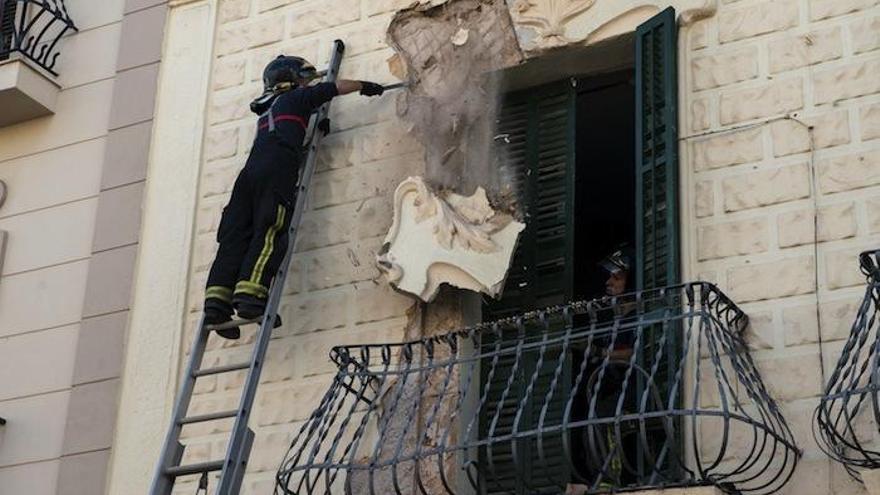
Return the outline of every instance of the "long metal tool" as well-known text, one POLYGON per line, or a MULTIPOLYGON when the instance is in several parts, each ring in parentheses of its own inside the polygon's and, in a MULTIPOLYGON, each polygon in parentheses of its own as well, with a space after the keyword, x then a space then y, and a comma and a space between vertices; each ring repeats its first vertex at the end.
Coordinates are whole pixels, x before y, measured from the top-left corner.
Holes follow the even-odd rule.
MULTIPOLYGON (((186 371, 177 396, 170 425, 164 443, 149 495, 170 495, 177 477, 201 474, 203 481, 207 473, 221 471, 215 495, 235 495, 239 493, 254 439, 254 432, 249 428, 248 423, 275 320, 305 205, 309 185, 316 166, 317 152, 324 133, 317 131, 317 123, 327 117, 330 108, 327 102, 314 114, 307 135, 308 151, 297 186, 296 203, 289 229, 289 240, 284 260, 275 276, 268 295, 265 317, 255 320, 238 320, 220 325, 206 326, 202 320, 194 338, 186 371), (242 370, 248 370, 238 409, 191 416, 186 416, 197 378, 242 370), (235 418, 224 459, 180 466, 185 447, 179 439, 184 425, 226 419, 235 418), (213 368, 201 368, 203 358, 209 336, 215 330, 255 324, 260 324, 250 361, 213 368)), ((329 67, 324 72, 324 81, 331 82, 336 80, 345 47, 343 41, 335 40, 329 67)))

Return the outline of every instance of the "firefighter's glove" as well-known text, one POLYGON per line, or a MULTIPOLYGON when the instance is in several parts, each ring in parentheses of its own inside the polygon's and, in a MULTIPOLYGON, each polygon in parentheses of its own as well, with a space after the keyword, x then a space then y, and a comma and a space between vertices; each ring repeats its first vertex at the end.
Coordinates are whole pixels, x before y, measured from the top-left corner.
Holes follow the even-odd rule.
POLYGON ((317 125, 317 129, 322 132, 323 136, 327 136, 330 132, 330 119, 328 118, 324 118, 318 122, 317 125))
POLYGON ((359 93, 365 96, 378 96, 384 94, 384 87, 381 85, 373 82, 365 81, 360 81, 362 87, 359 93))

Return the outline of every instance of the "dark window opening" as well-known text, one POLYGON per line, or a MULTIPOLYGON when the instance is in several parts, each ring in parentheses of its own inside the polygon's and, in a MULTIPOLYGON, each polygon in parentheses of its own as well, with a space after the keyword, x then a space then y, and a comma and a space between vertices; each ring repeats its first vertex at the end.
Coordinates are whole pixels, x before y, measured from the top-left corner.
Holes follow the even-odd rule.
POLYGON ((5 60, 9 58, 13 44, 13 38, 15 29, 16 15, 18 0, 0 0, 0 60, 5 60))
MULTIPOLYGON (((624 292, 662 287, 678 282, 677 112, 674 10, 670 8, 641 25, 631 46, 635 61, 630 68, 617 66, 613 72, 567 79, 506 94, 499 116, 499 133, 507 137, 503 152, 515 174, 526 222, 501 299, 484 304, 485 322, 575 300, 604 297, 609 273, 597 263, 620 246, 628 246, 630 268, 624 292)), ((507 438, 520 431, 586 419, 588 407, 602 409, 601 418, 630 414, 635 395, 588 398, 587 384, 599 367, 586 347, 537 351, 534 346, 524 346, 517 356, 502 354, 494 369, 510 368, 503 378, 482 376, 488 399, 480 426, 482 437, 507 438), (560 360, 565 359, 563 376, 553 376, 560 360)), ((652 459, 653 444, 671 446, 681 439, 667 439, 656 422, 647 421, 647 443, 637 440, 638 428, 617 435, 621 444, 604 446, 624 453, 611 459, 622 466, 596 467, 577 427, 567 434, 497 443, 479 454, 487 479, 480 482, 482 494, 560 493, 560 480, 589 486, 591 479, 612 488, 650 486, 659 474, 668 481, 678 476, 668 461, 652 459), (546 456, 566 437, 570 455, 546 456)), ((676 326, 638 325, 639 347, 634 352, 635 329, 618 340, 592 343, 610 356, 622 351, 621 376, 632 370, 662 370, 650 387, 667 388, 680 341, 676 326)), ((558 327, 501 333, 503 343, 531 342, 558 327)), ((648 317, 663 308, 644 305, 638 314, 648 317)), ((649 386, 642 375, 633 381, 636 391, 649 386)), ((606 377, 606 382, 614 390, 615 377, 606 377)))

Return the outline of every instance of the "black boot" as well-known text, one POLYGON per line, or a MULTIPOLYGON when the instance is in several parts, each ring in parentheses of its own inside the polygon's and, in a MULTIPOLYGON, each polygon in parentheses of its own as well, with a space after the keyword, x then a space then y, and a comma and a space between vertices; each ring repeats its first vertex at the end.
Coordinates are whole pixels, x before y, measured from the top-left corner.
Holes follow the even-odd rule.
MULTIPOLYGON (((234 295, 232 304, 239 318, 250 320, 261 317, 265 313, 266 305, 266 299, 253 296, 247 294, 239 293, 234 295)), ((281 318, 277 314, 272 327, 277 328, 281 326, 281 318)))
MULTIPOLYGON (((207 325, 216 325, 231 321, 233 312, 233 306, 225 301, 214 298, 208 298, 205 300, 204 313, 204 323, 207 325)), ((240 338, 240 330, 236 328, 217 330, 218 335, 224 338, 232 340, 240 338)))

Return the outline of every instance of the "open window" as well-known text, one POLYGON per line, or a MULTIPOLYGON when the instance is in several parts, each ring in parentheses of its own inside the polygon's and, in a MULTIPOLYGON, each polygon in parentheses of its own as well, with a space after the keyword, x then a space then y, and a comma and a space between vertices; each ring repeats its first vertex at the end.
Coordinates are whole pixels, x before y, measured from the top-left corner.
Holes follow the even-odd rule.
MULTIPOLYGON (((619 40, 606 50, 628 50, 631 63, 595 74, 572 73, 559 80, 507 93, 500 110, 498 130, 506 163, 513 169, 527 226, 517 247, 502 299, 484 304, 483 321, 514 316, 543 307, 603 296, 607 274, 597 267, 600 260, 621 245, 630 246, 635 266, 629 273, 627 291, 664 287, 679 282, 676 44, 675 12, 670 7, 639 27, 633 38, 619 40)), ((491 380, 485 411, 500 414, 486 414, 481 423, 481 438, 511 436, 515 431, 572 421, 586 412, 575 407, 565 410, 573 396, 576 376, 588 368, 579 349, 559 349, 538 355, 508 355, 512 388, 503 381, 491 380), (510 394, 527 397, 536 404, 510 408, 509 415, 503 405, 517 402, 510 394), (526 393, 526 387, 553 389, 552 394, 526 393), (532 398, 552 396, 546 405, 532 398), (559 360, 565 360, 562 376, 557 373, 559 360)), ((567 439, 557 432, 534 439, 499 443, 480 453, 480 463, 490 466, 480 488, 483 493, 558 493, 560 480, 588 479, 588 452, 577 446, 577 439, 567 439), (562 448, 562 443, 570 440, 574 448, 562 448)), ((641 473, 637 471, 616 480, 618 486, 636 486, 653 473, 641 473)), ((522 341, 537 338, 522 328, 501 335, 501 340, 522 341)), ((645 350, 673 328, 645 332, 645 350)), ((671 349, 665 360, 677 353, 675 337, 662 340, 671 349)), ((485 367, 504 371, 505 362, 485 367)), ((632 465, 639 465, 636 451, 632 465)), ((640 363, 643 367, 664 363, 640 363)))

